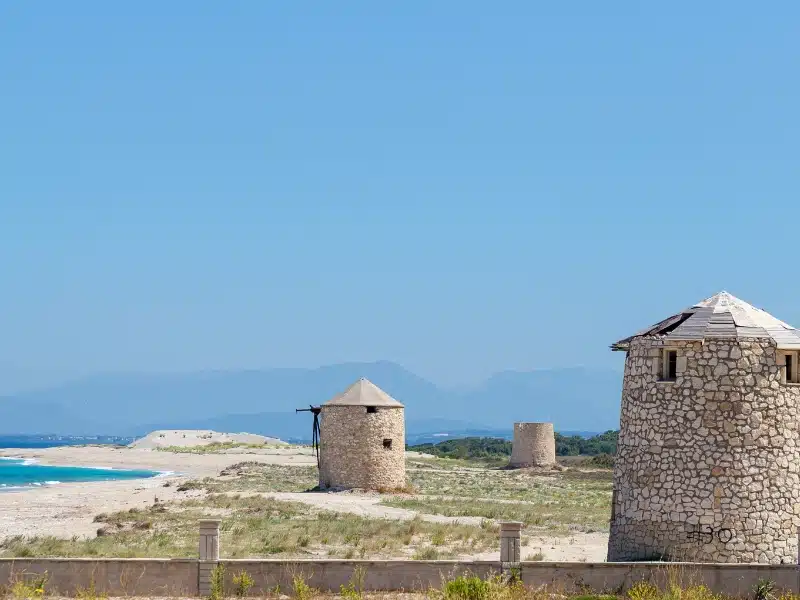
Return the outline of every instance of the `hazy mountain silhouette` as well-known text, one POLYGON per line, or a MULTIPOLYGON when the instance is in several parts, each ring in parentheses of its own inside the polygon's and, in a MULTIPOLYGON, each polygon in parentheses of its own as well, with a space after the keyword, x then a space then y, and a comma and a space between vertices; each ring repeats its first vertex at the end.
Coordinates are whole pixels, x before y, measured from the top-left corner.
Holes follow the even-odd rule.
POLYGON ((383 361, 370 363, 347 363, 311 369, 275 369, 174 374, 133 374, 96 376, 42 390, 20 393, 0 398, 0 434, 35 433, 137 435, 156 428, 207 428, 232 431, 249 431, 282 437, 305 437, 310 425, 294 409, 325 402, 363 375, 406 405, 407 430, 416 434, 459 429, 509 429, 515 420, 552 420, 558 430, 600 431, 617 427, 622 374, 612 370, 575 368, 499 373, 472 389, 455 391, 441 388, 394 363, 383 361))

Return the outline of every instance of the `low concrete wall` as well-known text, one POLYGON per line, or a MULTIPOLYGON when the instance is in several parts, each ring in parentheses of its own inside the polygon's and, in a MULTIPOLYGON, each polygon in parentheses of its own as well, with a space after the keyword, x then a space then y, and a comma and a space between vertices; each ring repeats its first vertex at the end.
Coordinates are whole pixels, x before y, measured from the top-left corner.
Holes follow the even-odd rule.
POLYGON ((739 597, 752 597, 753 588, 760 579, 772 580, 780 589, 796 593, 800 592, 800 572, 797 565, 682 563, 540 563, 522 562, 521 569, 523 583, 529 587, 549 586, 569 592, 588 590, 599 592, 621 593, 640 581, 648 581, 663 589, 673 582, 685 587, 704 584, 716 593, 739 597))
POLYGON ((198 561, 189 559, 92 559, 70 558, 66 559, 0 559, 0 587, 9 586, 20 580, 29 581, 47 573, 46 593, 50 595, 75 595, 80 589, 88 589, 93 583, 97 592, 111 596, 197 596, 198 561))
MULTIPOLYGON (((638 581, 646 580, 662 587, 673 580, 683 586, 703 583, 715 592, 737 597, 752 597, 753 586, 762 578, 773 581, 783 590, 800 593, 800 572, 797 565, 669 563, 562 563, 522 562, 521 575, 525 586, 536 588, 546 586, 567 592, 589 591, 621 593, 638 581)), ((441 586, 442 581, 466 573, 484 577, 499 573, 501 565, 498 561, 423 561, 309 560, 221 560, 231 591, 233 575, 242 571, 248 572, 255 581, 250 595, 263 595, 280 587, 281 592, 291 594, 293 577, 300 575, 309 586, 325 591, 338 591, 340 586, 348 584, 358 568, 362 570, 364 590, 407 591, 423 591, 441 586)), ((197 596, 199 560, 115 559, 0 559, 0 588, 21 579, 32 579, 47 572, 47 594, 71 595, 94 584, 97 592, 114 596, 197 596)))
POLYGON ((263 595, 279 586, 282 592, 291 594, 294 576, 301 576, 310 587, 325 591, 339 591, 341 586, 349 583, 359 568, 363 574, 363 589, 373 591, 391 590, 424 591, 433 587, 440 588, 443 581, 465 574, 473 574, 483 578, 500 573, 500 563, 493 561, 420 561, 412 560, 376 561, 354 560, 279 561, 275 560, 222 560, 226 573, 226 581, 232 582, 233 575, 242 571, 248 572, 254 580, 253 595, 263 595))

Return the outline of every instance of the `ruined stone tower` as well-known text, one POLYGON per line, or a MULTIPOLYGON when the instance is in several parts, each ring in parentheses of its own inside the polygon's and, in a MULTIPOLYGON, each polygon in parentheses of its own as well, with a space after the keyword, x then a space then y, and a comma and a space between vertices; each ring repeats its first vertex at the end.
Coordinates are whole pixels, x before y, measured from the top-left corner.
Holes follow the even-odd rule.
POLYGON ((798 432, 800 409, 800 331, 723 291, 631 337, 614 344, 611 349, 626 351, 619 440, 615 465, 608 561, 618 561, 662 558, 718 562, 795 563, 798 557, 797 534, 800 523, 800 451, 798 432))
POLYGON ((556 463, 554 431, 552 423, 519 422, 514 424, 512 451, 510 462, 511 467, 547 466, 556 463))
POLYGON ((321 406, 320 431, 320 488, 356 488, 376 490, 390 490, 405 487, 405 435, 404 406, 367 380, 362 378, 341 394, 321 406))

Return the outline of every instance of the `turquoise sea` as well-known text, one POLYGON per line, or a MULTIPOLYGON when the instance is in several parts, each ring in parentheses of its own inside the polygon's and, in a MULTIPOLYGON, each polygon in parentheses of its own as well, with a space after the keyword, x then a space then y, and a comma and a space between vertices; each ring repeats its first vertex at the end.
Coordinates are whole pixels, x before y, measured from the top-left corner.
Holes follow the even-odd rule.
POLYGON ((86 467, 48 466, 15 459, 1 459, 0 464, 0 491, 6 491, 23 487, 50 485, 61 483, 137 479, 158 476, 157 472, 142 470, 122 470, 86 467))

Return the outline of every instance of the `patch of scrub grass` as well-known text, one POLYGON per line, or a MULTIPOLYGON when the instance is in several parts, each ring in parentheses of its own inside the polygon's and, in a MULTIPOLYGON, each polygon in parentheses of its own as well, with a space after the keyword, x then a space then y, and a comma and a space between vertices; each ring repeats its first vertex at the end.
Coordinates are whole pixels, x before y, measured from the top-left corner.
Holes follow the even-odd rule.
POLYGON ((207 477, 201 480, 193 480, 182 483, 178 488, 179 491, 197 489, 212 493, 237 492, 300 492, 312 489, 318 484, 318 472, 316 466, 299 466, 273 465, 251 461, 232 465, 220 472, 220 477, 216 478, 207 477))
POLYGON ((0 586, 0 597, 8 596, 15 600, 29 600, 42 598, 46 596, 46 591, 45 587, 47 582, 48 576, 46 572, 42 575, 35 575, 27 577, 23 575, 12 573, 10 582, 6 589, 3 588, 7 586, 0 586))
POLYGON ((544 560, 544 555, 541 551, 537 551, 537 552, 529 555, 524 558, 525 561, 533 561, 540 562, 544 560))
POLYGON ((469 459, 442 457, 415 456, 407 458, 406 463, 408 469, 448 470, 470 468, 479 470, 505 466, 509 461, 498 461, 494 459, 469 459))
POLYGON ((437 560, 441 558, 440 551, 436 548, 430 546, 418 549, 412 556, 412 560, 423 560, 421 561, 437 560))
POLYGON ((502 499, 535 501, 547 496, 562 495, 572 493, 599 495, 607 494, 610 499, 612 485, 612 470, 588 470, 568 469, 560 472, 540 473, 524 470, 465 468, 442 469, 425 467, 421 468, 409 466, 407 470, 410 484, 421 493, 454 496, 472 496, 502 499))
POLYGON ((222 453, 232 449, 244 450, 278 448, 283 446, 264 444, 245 443, 235 442, 212 442, 207 444, 192 446, 179 446, 175 445, 169 446, 157 447, 156 450, 160 452, 195 454, 213 454, 222 453))
POLYGON ((326 554, 348 557, 373 557, 404 556, 406 546, 416 546, 430 543, 433 536, 447 544, 441 551, 455 554, 469 551, 473 548, 492 548, 496 542, 496 534, 483 531, 478 527, 457 525, 450 527, 446 535, 441 534, 441 524, 430 523, 417 519, 406 521, 379 519, 369 519, 355 515, 330 512, 321 512, 312 517, 302 516, 281 521, 273 519, 268 529, 261 515, 246 517, 234 525, 236 531, 229 535, 223 530, 222 548, 227 548, 231 558, 241 558, 257 555, 286 555, 326 554))
POLYGON ((193 510, 171 511, 163 504, 145 509, 137 509, 96 516, 95 521, 100 525, 97 538, 75 538, 65 539, 49 536, 13 536, 0 541, 0 556, 11 557, 119 557, 124 558, 147 557, 191 557, 197 554, 197 521, 206 515, 201 511, 193 510))
POLYGON ((608 513, 605 507, 601 505, 600 510, 578 500, 565 504, 555 502, 547 503, 499 502, 489 500, 469 499, 453 499, 437 497, 431 498, 393 498, 384 500, 382 504, 428 514, 442 515, 452 517, 483 517, 487 519, 522 521, 526 526, 545 527, 552 530, 600 530, 608 526, 608 513))
POLYGON ((94 539, 17 536, 0 541, 0 557, 197 557, 197 521, 212 515, 221 518, 221 554, 229 558, 280 556, 285 557, 295 556, 406 557, 417 547, 432 545, 434 540, 443 544, 436 547, 443 556, 478 552, 495 546, 497 533, 489 528, 459 524, 447 525, 414 519, 406 521, 366 518, 356 515, 314 510, 303 504, 256 496, 213 494, 204 498, 172 503, 163 503, 147 509, 126 511, 97 517, 103 533, 94 539))
POLYGON ((608 469, 569 469, 547 473, 525 470, 462 468, 445 469, 426 467, 412 467, 410 460, 407 471, 410 484, 421 494, 457 497, 479 497, 501 500, 521 500, 531 502, 571 502, 577 499, 590 504, 611 507, 612 472, 608 469))
POLYGON ((546 587, 527 588, 517 576, 506 577, 499 575, 490 576, 484 579, 470 574, 465 574, 450 580, 444 580, 440 590, 430 590, 427 596, 429 600, 540 600, 567 599, 569 596, 546 587))
POLYGON ((384 504, 419 511, 424 513, 451 516, 480 516, 491 519, 521 520, 530 526, 538 526, 553 530, 607 531, 611 505, 612 473, 611 469, 575 468, 543 473, 531 470, 494 469, 471 467, 442 467, 441 462, 447 459, 409 459, 407 471, 410 483, 421 495, 410 498, 392 498, 384 500, 384 504))

